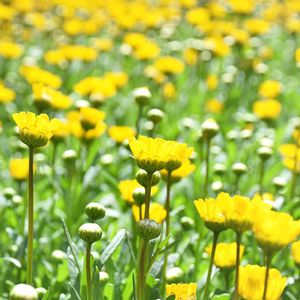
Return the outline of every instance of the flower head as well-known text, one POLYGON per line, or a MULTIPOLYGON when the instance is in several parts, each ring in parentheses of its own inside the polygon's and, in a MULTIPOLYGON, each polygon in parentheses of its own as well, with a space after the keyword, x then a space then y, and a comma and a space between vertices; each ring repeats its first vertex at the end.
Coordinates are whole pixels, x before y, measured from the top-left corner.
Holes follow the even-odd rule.
MULTIPOLYGON (((266 268, 255 265, 247 265, 240 268, 239 294, 243 299, 248 300, 261 300, 263 296, 264 284, 266 268)), ((285 287, 286 283, 286 278, 281 276, 280 272, 276 269, 272 268, 269 272, 268 287, 266 298, 266 300, 276 300, 280 299, 280 297, 285 287)))
MULTIPOLYGON (((161 204, 157 203, 152 203, 150 204, 149 219, 150 219, 155 221, 160 224, 165 220, 166 216, 167 213, 165 209, 161 204)), ((134 216, 135 221, 139 221, 140 219, 139 212, 140 214, 140 209, 137 205, 133 205, 132 207, 132 211, 134 216)), ((144 203, 141 207, 142 217, 141 219, 144 219, 145 210, 145 206, 144 203)))
POLYGON ((197 284, 195 283, 183 284, 185 283, 181 283, 177 284, 170 284, 166 286, 166 297, 168 297, 174 295, 176 300, 195 300, 196 298, 196 294, 197 284))
POLYGON ((135 129, 132 128, 127 126, 110 126, 108 130, 108 134, 112 140, 113 139, 116 143, 122 143, 130 138, 132 138, 134 137, 136 133, 135 129))
POLYGON ((20 140, 31 148, 35 148, 45 146, 50 139, 53 135, 56 129, 59 125, 56 119, 49 120, 49 117, 45 114, 36 115, 35 113, 29 112, 22 112, 18 113, 14 113, 13 118, 19 128, 20 140))

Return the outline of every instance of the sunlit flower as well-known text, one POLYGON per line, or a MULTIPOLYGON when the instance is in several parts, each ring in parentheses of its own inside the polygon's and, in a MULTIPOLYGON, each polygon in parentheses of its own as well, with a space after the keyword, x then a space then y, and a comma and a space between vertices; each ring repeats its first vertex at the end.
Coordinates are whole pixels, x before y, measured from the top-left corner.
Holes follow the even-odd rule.
MULTIPOLYGON (((161 204, 157 203, 151 203, 150 206, 149 215, 149 219, 155 220, 157 223, 161 224, 165 220, 167 213, 165 209, 161 204)), ((136 222, 140 220, 139 214, 140 216, 140 209, 137 205, 133 205, 132 207, 132 211, 136 222)), ((141 207, 142 218, 140 219, 144 219, 145 209, 145 205, 144 203, 141 207)))
POLYGON ((36 115, 31 112, 21 112, 19 113, 14 113, 13 118, 17 125, 19 129, 20 140, 31 148, 35 148, 45 146, 49 140, 50 140, 58 126, 57 119, 53 119, 49 120, 49 117, 45 114, 36 115))
MULTIPOLYGON (((214 264, 219 268, 231 268, 235 267, 236 262, 236 258, 237 244, 235 243, 218 243, 216 249, 214 260, 214 264)), ((244 250, 244 246, 240 244, 240 259, 242 258, 244 250)), ((210 256, 212 251, 212 246, 208 246, 205 250, 210 256)))
POLYGON ((210 74, 206 79, 206 85, 208 90, 210 91, 215 90, 218 85, 218 77, 214 74, 210 74))
POLYGON ((274 119, 278 117, 281 111, 282 107, 281 103, 278 101, 274 99, 267 99, 263 100, 259 100, 253 103, 253 111, 256 116, 261 119, 274 119))
POLYGON ((12 89, 8 88, 4 85, 2 81, 0 81, 0 103, 7 103, 11 102, 15 99, 16 95, 16 94, 12 89))
POLYGON ((292 255, 294 260, 296 264, 296 265, 300 266, 300 241, 295 241, 297 242, 292 243, 291 250, 292 255))
POLYGON ((136 135, 136 131, 132 128, 127 126, 110 126, 108 130, 108 134, 114 141, 118 143, 122 143, 130 138, 132 138, 136 135))
POLYGON ((15 159, 11 159, 9 162, 10 175, 15 179, 18 180, 24 180, 28 178, 29 172, 29 159, 27 158, 17 158, 15 159))
POLYGON ((212 99, 208 99, 205 106, 205 110, 208 112, 213 113, 219 113, 223 111, 224 105, 220 100, 213 98, 212 99))
MULTIPOLYGON (((260 300, 263 296, 266 268, 255 265, 247 265, 240 268, 239 293, 240 297, 246 300, 260 300)), ((280 299, 282 293, 286 285, 286 278, 281 275, 277 269, 271 268, 269 272, 268 285, 266 300, 276 300, 280 299)))
POLYGON ((154 66, 161 72, 167 74, 178 74, 183 72, 184 68, 184 64, 178 59, 174 57, 168 56, 164 56, 159 58, 155 61, 154 66))
POLYGON ((259 86, 259 90, 258 92, 261 97, 268 98, 275 98, 281 93, 282 87, 281 83, 279 81, 273 80, 266 80, 259 86))
POLYGON ((191 283, 187 284, 183 283, 178 283, 180 284, 172 284, 166 285, 166 297, 168 297, 174 295, 176 300, 196 300, 196 296, 197 284, 195 283, 191 283))
POLYGON ((3 40, 1 41, 0 39, 0 56, 2 56, 8 59, 15 59, 21 56, 23 52, 23 48, 21 45, 11 42, 3 40))

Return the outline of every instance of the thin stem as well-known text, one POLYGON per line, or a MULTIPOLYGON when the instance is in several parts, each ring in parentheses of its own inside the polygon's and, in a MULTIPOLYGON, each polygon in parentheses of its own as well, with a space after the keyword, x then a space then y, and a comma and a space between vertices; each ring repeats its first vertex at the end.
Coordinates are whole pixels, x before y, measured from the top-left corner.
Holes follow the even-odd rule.
POLYGON ((145 219, 149 219, 150 209, 150 198, 151 194, 152 178, 153 173, 148 173, 147 176, 147 186, 145 188, 145 213, 144 217, 145 219))
POLYGON ((206 164, 205 177, 203 193, 203 199, 206 199, 208 193, 209 175, 210 154, 210 140, 209 138, 206 142, 206 159, 205 157, 206 164))
POLYGON ((236 234, 236 242, 237 246, 236 253, 236 265, 235 272, 236 270, 235 277, 235 289, 234 293, 233 300, 238 300, 239 298, 238 292, 239 286, 239 275, 240 257, 240 248, 242 236, 242 233, 238 232, 236 234))
MULTIPOLYGON (((168 171, 167 176, 167 184, 166 189, 167 187, 166 197, 165 208, 167 213, 166 218, 166 238, 170 233, 170 194, 172 182, 171 181, 172 176, 171 178, 172 171, 168 171)), ((161 290, 163 298, 164 298, 165 289, 166 279, 166 274, 168 259, 168 251, 165 251, 164 256, 164 262, 162 272, 162 279, 161 290)))
POLYGON ((87 295, 87 300, 91 300, 92 299, 91 294, 92 296, 91 285, 91 276, 90 263, 90 259, 91 245, 92 244, 88 243, 86 245, 86 277, 87 295))
POLYGON ((263 300, 266 300, 267 292, 268 285, 269 273, 272 257, 271 255, 267 254, 266 259, 266 269, 264 285, 263 300))
POLYGON ((262 158, 261 160, 260 169, 259 184, 259 192, 262 197, 263 191, 263 185, 265 166, 265 162, 262 158))
POLYGON ((217 244, 218 237, 219 233, 217 232, 215 232, 214 235, 212 249, 210 260, 209 267, 206 279, 205 289, 204 294, 204 300, 208 300, 209 293, 209 289, 210 285, 212 271, 214 260, 217 244))
POLYGON ((34 186, 33 181, 33 164, 34 148, 29 148, 29 172, 28 183, 29 187, 28 188, 28 235, 27 256, 27 275, 26 280, 27 284, 32 285, 33 281, 33 235, 34 213, 34 199, 33 190, 34 186))
POLYGON ((239 188, 239 186, 241 175, 237 174, 235 180, 235 185, 234 189, 233 194, 238 194, 240 193, 239 188))
POLYGON ((143 105, 139 105, 138 108, 138 112, 136 122, 136 136, 138 137, 140 133, 140 126, 141 120, 143 113, 143 105))

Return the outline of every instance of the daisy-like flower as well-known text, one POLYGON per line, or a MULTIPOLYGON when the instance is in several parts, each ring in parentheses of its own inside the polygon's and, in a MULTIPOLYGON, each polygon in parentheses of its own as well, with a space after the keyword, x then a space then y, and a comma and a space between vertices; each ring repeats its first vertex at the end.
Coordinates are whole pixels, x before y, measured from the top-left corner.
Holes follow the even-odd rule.
POLYGON ((195 300, 196 298, 196 294, 197 284, 195 283, 189 283, 187 284, 181 283, 177 284, 171 284, 166 286, 166 296, 168 297, 174 295, 176 300, 195 300))
POLYGON ((45 146, 52 137, 56 129, 59 125, 57 119, 49 120, 48 115, 44 114, 37 115, 31 112, 21 112, 19 113, 14 113, 13 118, 17 125, 19 129, 20 140, 31 148, 36 148, 40 147, 45 146))

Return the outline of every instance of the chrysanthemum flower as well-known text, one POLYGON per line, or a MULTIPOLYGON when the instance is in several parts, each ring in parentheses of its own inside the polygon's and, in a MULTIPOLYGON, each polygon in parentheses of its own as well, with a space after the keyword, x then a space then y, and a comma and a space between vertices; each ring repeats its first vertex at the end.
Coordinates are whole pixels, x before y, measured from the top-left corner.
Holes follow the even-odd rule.
POLYGON ((49 120, 49 117, 45 114, 37 115, 31 112, 22 112, 18 113, 14 113, 13 118, 19 128, 20 140, 31 148, 35 148, 44 146, 50 140, 54 133, 56 129, 59 125, 56 119, 49 120))
MULTIPOLYGON (((161 204, 157 203, 151 203, 150 206, 149 215, 149 219, 154 220, 158 223, 161 224, 162 224, 166 217, 167 213, 165 209, 161 204)), ((133 205, 132 207, 132 211, 136 222, 140 220, 139 213, 140 215, 140 209, 137 205, 133 205)), ((141 207, 142 217, 141 219, 144 219, 145 211, 145 205, 144 203, 141 207)))
POLYGON ((166 286, 166 297, 168 297, 174 295, 176 300, 196 300, 196 296, 197 284, 195 283, 183 284, 185 283, 180 283, 178 284, 171 284, 166 286))
POLYGON ((29 159, 27 158, 17 158, 15 159, 11 159, 9 163, 10 174, 14 179, 19 180, 24 180, 28 178, 29 170, 29 159))
POLYGON ((135 129, 132 128, 127 126, 110 126, 108 130, 108 134, 112 140, 113 139, 116 143, 122 143, 127 140, 134 137, 136 133, 135 129))

